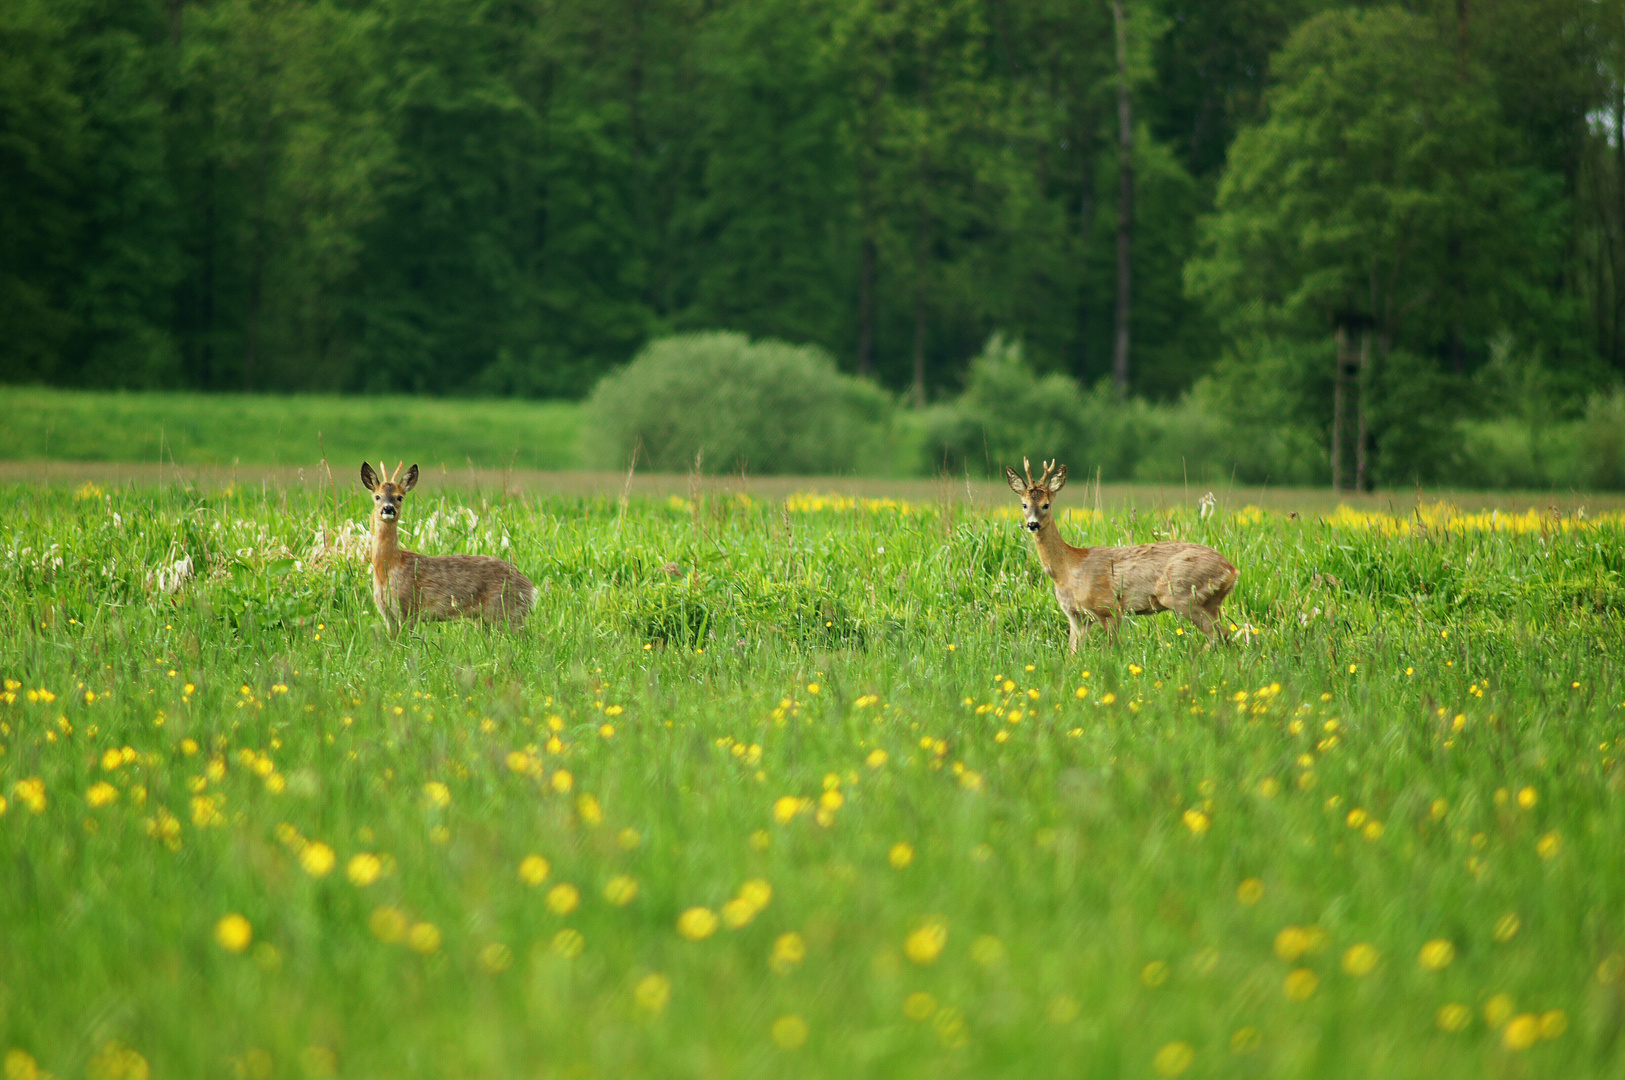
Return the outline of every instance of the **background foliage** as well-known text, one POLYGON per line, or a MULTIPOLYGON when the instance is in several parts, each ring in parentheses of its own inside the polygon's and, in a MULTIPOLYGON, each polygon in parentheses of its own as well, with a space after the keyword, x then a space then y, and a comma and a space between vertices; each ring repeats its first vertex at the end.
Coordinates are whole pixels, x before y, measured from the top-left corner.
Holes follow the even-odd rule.
MULTIPOLYGON (((1211 413, 1254 474, 1324 480, 1333 322, 1359 318, 1381 337, 1365 398, 1373 484, 1448 481, 1530 419, 1482 387, 1498 339, 1535 365, 1550 431, 1595 415, 1625 371, 1625 12, 1619 0, 1524 0, 1482 6, 1430 0, 1384 5, 1306 0, 1125 0, 1128 46, 1119 72, 1110 4, 1023 0, 721 0, 503 0, 15 0, 0 18, 0 384, 579 398, 654 338, 715 328, 822 348, 845 370, 939 401, 973 383, 969 363, 995 331, 1020 344, 1030 369, 1092 387, 1109 371, 1116 275, 1119 79, 1133 104, 1132 394, 1211 413)), ((1469 479, 1557 475, 1531 450, 1527 464, 1469 479)), ((1106 398, 1068 422, 1100 431, 1106 398)))

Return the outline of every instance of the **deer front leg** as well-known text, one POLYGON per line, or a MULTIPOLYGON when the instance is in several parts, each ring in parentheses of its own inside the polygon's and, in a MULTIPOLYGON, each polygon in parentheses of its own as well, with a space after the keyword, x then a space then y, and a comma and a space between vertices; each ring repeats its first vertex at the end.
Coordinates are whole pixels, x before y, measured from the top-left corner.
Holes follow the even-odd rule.
POLYGON ((1091 625, 1086 621, 1075 611, 1063 609, 1069 623, 1069 652, 1075 654, 1082 640, 1087 634, 1091 625))

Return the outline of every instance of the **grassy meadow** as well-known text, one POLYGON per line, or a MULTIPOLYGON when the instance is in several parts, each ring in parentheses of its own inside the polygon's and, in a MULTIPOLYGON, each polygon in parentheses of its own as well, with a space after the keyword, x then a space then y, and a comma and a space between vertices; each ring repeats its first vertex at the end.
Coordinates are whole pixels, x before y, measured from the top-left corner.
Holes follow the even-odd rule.
POLYGON ((101 392, 33 387, 6 387, 7 421, 0 429, 0 461, 138 462, 186 466, 247 464, 312 466, 323 459, 341 463, 376 457, 382 447, 399 444, 407 433, 413 446, 433 447, 434 458, 424 457, 425 466, 539 469, 567 469, 577 467, 580 406, 571 403, 478 399, 439 399, 394 395, 367 396, 101 392))
POLYGON ((1172 615, 1138 620, 1068 656, 1065 623, 1011 506, 709 493, 693 498, 472 495, 428 478, 407 504, 402 541, 424 553, 479 552, 511 558, 541 589, 522 633, 434 623, 388 640, 370 603, 364 493, 292 487, 0 487, 0 1042, 8 1077, 1173 1077, 1613 1077, 1625 1072, 1625 634, 1625 516, 1615 512, 1283 512, 1237 506, 1067 513, 1061 527, 1073 542, 1116 543, 1174 536, 1213 544, 1241 568, 1229 646, 1209 647, 1172 615))

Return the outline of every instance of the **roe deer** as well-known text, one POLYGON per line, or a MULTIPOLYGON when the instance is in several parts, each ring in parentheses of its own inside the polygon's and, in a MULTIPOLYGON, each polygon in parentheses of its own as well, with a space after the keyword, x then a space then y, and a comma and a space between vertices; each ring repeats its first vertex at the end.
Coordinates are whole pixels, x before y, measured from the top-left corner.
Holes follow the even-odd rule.
POLYGON ((398 521, 405 495, 416 485, 419 469, 415 463, 401 478, 401 466, 386 478, 382 464, 376 474, 367 462, 361 466, 361 483, 374 494, 372 571, 374 601, 392 636, 405 624, 420 619, 477 618, 489 623, 505 622, 512 630, 521 627, 538 593, 533 583, 511 564, 499 558, 474 555, 425 556, 400 548, 398 541, 398 521))
POLYGON ((1170 541, 1122 547, 1077 548, 1062 540, 1051 510, 1051 502, 1067 481, 1065 465, 1056 470, 1051 460, 1038 481, 1031 479, 1029 462, 1024 458, 1025 480, 1007 466, 1006 473, 1011 488, 1022 498, 1026 529, 1032 532, 1042 567, 1054 583, 1056 597, 1070 624, 1069 648, 1073 653, 1091 626, 1083 621, 1086 614, 1112 632, 1122 614, 1147 615, 1170 609, 1188 618, 1211 639, 1215 639, 1220 608, 1238 580, 1238 570, 1214 549, 1197 543, 1170 541))

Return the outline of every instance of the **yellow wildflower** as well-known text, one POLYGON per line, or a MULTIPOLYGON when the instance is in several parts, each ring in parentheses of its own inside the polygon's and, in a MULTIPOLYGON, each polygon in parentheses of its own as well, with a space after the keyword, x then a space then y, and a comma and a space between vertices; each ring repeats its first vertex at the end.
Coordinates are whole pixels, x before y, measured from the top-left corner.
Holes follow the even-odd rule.
POLYGON ((909 959, 917 965, 928 965, 936 959, 946 945, 948 930, 947 921, 939 916, 929 916, 913 931, 905 937, 904 950, 909 959))
POLYGON ((713 935, 717 929, 719 920, 716 914, 708 908, 696 906, 685 910, 678 918, 677 928, 680 935, 689 941, 701 941, 713 935))
POLYGON ((215 928, 215 937, 221 947, 232 953, 240 953, 248 947, 252 940, 252 926, 246 918, 236 912, 225 916, 218 921, 215 928))

